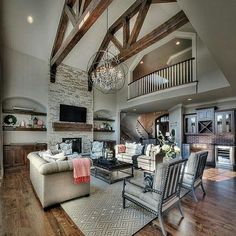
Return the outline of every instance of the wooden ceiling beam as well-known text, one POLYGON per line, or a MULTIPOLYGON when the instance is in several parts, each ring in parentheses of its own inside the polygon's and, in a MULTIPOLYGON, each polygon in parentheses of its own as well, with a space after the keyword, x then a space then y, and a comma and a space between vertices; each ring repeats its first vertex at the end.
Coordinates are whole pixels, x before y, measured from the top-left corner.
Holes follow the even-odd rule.
POLYGON ((109 31, 111 33, 113 33, 119 30, 123 25, 124 19, 129 20, 139 11, 140 6, 143 2, 143 0, 136 0, 120 17, 110 26, 109 31))
MULTIPOLYGON (((69 53, 72 49, 79 41, 90 28, 98 18, 100 16, 113 0, 92 0, 79 19, 71 33, 70 33, 64 42, 56 52, 51 59, 50 65, 51 67, 59 65, 69 53)), ((72 0, 70 0, 71 3, 72 0)))
POLYGON ((140 52, 152 44, 157 42, 182 26, 189 22, 188 18, 182 10, 175 15, 164 23, 143 37, 135 43, 130 46, 130 47, 123 50, 118 56, 118 57, 121 63, 122 62, 126 60, 136 54, 140 52))
POLYGON ((130 35, 130 22, 129 20, 125 18, 124 20, 123 18, 123 47, 127 48, 126 47, 128 46, 128 42, 130 35))
POLYGON ((74 11, 70 6, 66 5, 65 7, 65 11, 73 26, 75 27, 75 26, 77 22, 77 17, 74 11))
POLYGON ((153 5, 155 3, 170 3, 177 2, 177 0, 152 0, 153 5))
POLYGON ((149 9, 151 4, 151 0, 145 0, 142 4, 139 10, 138 15, 133 28, 128 43, 130 45, 134 43, 137 39, 143 24, 149 9))
MULTIPOLYGON (((99 62, 102 59, 103 53, 101 51, 107 50, 106 49, 108 45, 111 40, 112 36, 113 35, 124 25, 126 28, 126 34, 127 40, 125 46, 128 42, 129 34, 129 20, 138 12, 140 7, 143 2, 143 0, 136 0, 117 20, 111 25, 100 46, 98 52, 101 52, 96 55, 92 63, 92 65, 97 65, 99 64, 95 62, 99 62)), ((88 72, 89 74, 96 68, 92 67, 90 67, 88 72)), ((124 43, 123 46, 124 48, 124 43)))
POLYGON ((112 34, 111 39, 112 43, 115 45, 120 52, 123 50, 123 47, 116 37, 113 35, 112 34))
POLYGON ((68 17, 65 11, 66 6, 68 5, 72 7, 73 7, 74 4, 76 0, 69 0, 65 1, 62 12, 59 23, 56 35, 53 46, 51 54, 51 58, 52 58, 61 46, 61 45, 63 41, 67 26, 68 22, 68 17))
POLYGON ((85 8, 85 4, 86 0, 77 0, 81 2, 80 7, 78 13, 78 19, 83 13, 85 8))

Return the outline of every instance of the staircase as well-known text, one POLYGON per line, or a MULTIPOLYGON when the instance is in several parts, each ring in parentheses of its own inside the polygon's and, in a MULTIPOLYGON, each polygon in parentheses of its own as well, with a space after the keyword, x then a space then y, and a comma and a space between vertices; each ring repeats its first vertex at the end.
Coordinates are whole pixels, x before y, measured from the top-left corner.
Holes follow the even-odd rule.
POLYGON ((140 138, 144 139, 148 139, 150 137, 150 133, 148 132, 140 122, 141 121, 137 120, 135 130, 136 128, 136 131, 138 134, 140 138))

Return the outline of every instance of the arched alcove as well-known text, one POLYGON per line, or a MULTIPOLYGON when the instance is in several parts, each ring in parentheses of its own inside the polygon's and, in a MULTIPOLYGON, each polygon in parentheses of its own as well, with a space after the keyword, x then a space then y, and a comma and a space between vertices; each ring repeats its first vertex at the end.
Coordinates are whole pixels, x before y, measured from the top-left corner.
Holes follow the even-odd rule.
POLYGON ((10 98, 5 98, 3 101, 3 106, 2 104, 3 110, 11 110, 15 108, 13 107, 17 107, 22 108, 22 110, 32 109, 33 111, 46 113, 47 110, 45 106, 37 101, 30 98, 24 97, 8 97, 10 98))

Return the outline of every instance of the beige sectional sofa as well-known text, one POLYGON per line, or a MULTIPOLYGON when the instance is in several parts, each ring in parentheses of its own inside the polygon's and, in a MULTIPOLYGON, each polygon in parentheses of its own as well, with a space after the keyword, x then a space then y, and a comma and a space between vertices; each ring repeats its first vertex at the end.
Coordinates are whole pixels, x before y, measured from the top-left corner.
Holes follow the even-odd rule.
POLYGON ((133 163, 135 167, 150 171, 155 171, 156 165, 160 162, 162 162, 163 154, 161 156, 159 153, 159 146, 155 146, 151 144, 146 146, 150 149, 148 149, 143 146, 143 151, 142 149, 140 153, 140 150, 136 151, 136 146, 140 144, 128 143, 128 149, 127 147, 127 143, 124 145, 116 145, 115 148, 116 158, 120 161, 128 162, 129 163, 133 163), (126 146, 123 150, 123 152, 119 150, 119 146, 126 146), (135 162, 136 159, 136 164, 135 162))
POLYGON ((32 183, 34 189, 41 203, 43 208, 59 203, 75 198, 85 196, 90 194, 90 183, 74 184, 73 181, 73 170, 72 161, 69 160, 65 161, 52 162, 52 163, 47 162, 39 156, 37 152, 28 154, 28 158, 30 162, 30 179, 32 183))

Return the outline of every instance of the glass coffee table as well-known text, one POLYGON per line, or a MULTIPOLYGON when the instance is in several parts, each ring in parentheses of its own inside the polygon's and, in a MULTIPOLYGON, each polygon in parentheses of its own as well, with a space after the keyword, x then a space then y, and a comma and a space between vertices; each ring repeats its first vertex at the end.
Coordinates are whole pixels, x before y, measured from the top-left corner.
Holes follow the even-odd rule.
POLYGON ((110 184, 123 180, 125 178, 130 178, 134 176, 133 164, 120 161, 116 159, 110 160, 111 161, 102 158, 98 158, 93 160, 93 167, 95 167, 91 170, 91 174, 95 177, 100 179, 110 184))

